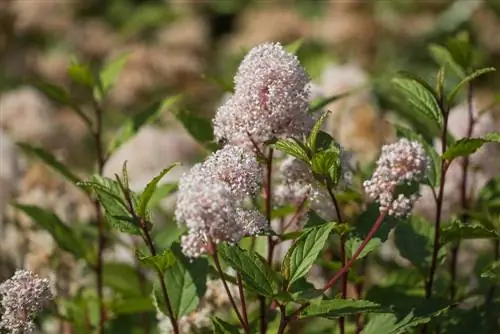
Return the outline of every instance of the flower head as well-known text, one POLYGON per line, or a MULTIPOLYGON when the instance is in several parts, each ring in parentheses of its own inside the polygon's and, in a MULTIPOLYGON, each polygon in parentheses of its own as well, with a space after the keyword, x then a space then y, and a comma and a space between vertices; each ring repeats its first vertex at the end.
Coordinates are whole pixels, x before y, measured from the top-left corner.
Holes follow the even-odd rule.
POLYGON ((8 330, 12 333, 30 333, 35 332, 36 328, 33 319, 37 312, 41 311, 46 304, 53 298, 50 288, 50 284, 48 279, 42 279, 32 272, 25 270, 17 270, 13 276, 9 279, 0 284, 0 295, 2 295, 2 307, 4 310, 0 324, 0 328, 4 328, 8 330))
POLYGON ((381 154, 377 162, 377 167, 371 179, 363 183, 365 191, 370 198, 379 202, 381 211, 387 211, 389 215, 400 216, 406 216, 410 213, 418 196, 414 194, 408 196, 398 192, 398 186, 409 185, 423 181, 429 166, 429 160, 425 153, 424 149, 419 142, 402 138, 397 142, 383 147, 381 154))

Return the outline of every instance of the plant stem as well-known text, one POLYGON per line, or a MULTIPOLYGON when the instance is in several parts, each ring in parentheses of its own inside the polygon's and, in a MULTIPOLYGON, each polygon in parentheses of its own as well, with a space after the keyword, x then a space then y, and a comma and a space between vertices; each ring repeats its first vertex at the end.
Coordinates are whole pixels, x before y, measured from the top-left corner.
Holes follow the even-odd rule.
MULTIPOLYGON (((343 224, 342 216, 341 213, 340 206, 331 188, 327 186, 327 189, 335 209, 338 221, 339 224, 343 224)), ((346 239, 346 235, 342 234, 340 238, 340 255, 342 267, 344 267, 346 263, 346 253, 345 249, 346 239)), ((341 293, 342 299, 346 299, 347 295, 348 273, 348 272, 342 275, 341 289, 341 293)), ((340 317, 338 321, 339 323, 340 334, 345 334, 345 317, 340 317)))
MULTIPOLYGON (((363 325, 362 316, 361 312, 356 315, 356 329, 355 333, 358 334, 363 330, 363 325)), ((363 258, 359 267, 357 275, 359 277, 364 277, 364 274, 367 263, 366 258, 363 258)), ((356 290, 358 298, 362 298, 363 291, 364 285, 364 280, 356 284, 356 290)))
POLYGON ((280 305, 280 315, 281 317, 278 332, 278 334, 284 334, 287 325, 286 308, 286 307, 282 305, 280 305))
POLYGON ((247 328, 248 328, 249 324, 248 319, 248 315, 245 297, 242 280, 240 273, 237 273, 237 278, 239 293, 242 306, 242 311, 244 320, 247 328))
MULTIPOLYGON (((365 248, 370 240, 371 240, 382 224, 385 218, 386 212, 380 212, 374 224, 364 240, 363 241, 350 260, 346 262, 342 269, 335 274, 330 281, 323 286, 322 291, 326 291, 337 282, 337 280, 345 274, 356 260, 365 248)), ((304 304, 298 309, 286 318, 284 326, 283 331, 289 323, 297 318, 303 310, 304 311, 310 304, 309 302, 304 304)))
MULTIPOLYGON (((106 242, 105 225, 99 201, 95 198, 94 205, 98 230, 98 241, 96 267, 96 280, 97 294, 99 306, 99 315, 98 334, 104 334, 104 326, 106 319, 105 309, 103 297, 103 254, 106 242)), ((102 175, 106 159, 106 154, 105 154, 102 140, 103 130, 103 113, 101 108, 97 101, 94 101, 94 108, 96 121, 95 128, 93 135, 95 144, 97 159, 97 170, 99 175, 102 175)))
MULTIPOLYGON (((468 219, 468 214, 469 204, 467 191, 468 179, 468 171, 470 163, 470 156, 464 156, 462 163, 462 180, 460 190, 460 199, 462 212, 461 217, 463 222, 466 223, 468 219)), ((453 246, 451 251, 450 270, 451 283, 450 286, 450 296, 452 300, 455 298, 456 290, 456 269, 460 243, 458 240, 453 246)), ((468 86, 467 96, 468 104, 468 125, 466 138, 471 138, 476 121, 473 112, 473 86, 471 82, 468 86)))
MULTIPOLYGON (((224 277, 224 273, 222 270, 219 259, 217 251, 216 246, 212 241, 211 243, 212 255, 214 262, 215 265, 227 294, 233 308, 243 328, 245 333, 249 333, 247 322, 244 319, 239 311, 235 301, 230 291, 226 281, 224 277)), ((242 291, 241 289, 240 292, 242 291)))

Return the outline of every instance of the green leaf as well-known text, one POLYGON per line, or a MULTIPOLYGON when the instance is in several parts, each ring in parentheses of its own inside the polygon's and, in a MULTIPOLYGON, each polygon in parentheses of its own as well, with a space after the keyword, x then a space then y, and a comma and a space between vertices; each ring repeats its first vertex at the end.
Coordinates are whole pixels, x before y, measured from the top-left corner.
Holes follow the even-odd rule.
MULTIPOLYGON (((208 263, 206 259, 199 258, 194 260, 187 259, 182 253, 178 244, 172 249, 177 260, 172 266, 168 267, 164 273, 164 281, 168 294, 174 315, 177 318, 190 313, 195 310, 199 303, 201 298, 205 294, 208 269, 208 263)), ((164 300, 160 285, 157 281, 154 288, 154 295, 160 309, 165 315, 169 316, 164 300)))
POLYGON ((466 77, 455 86, 452 90, 448 96, 447 101, 447 105, 452 105, 454 102, 456 96, 462 87, 475 79, 480 76, 484 74, 496 71, 496 69, 492 67, 488 67, 490 68, 483 68, 475 71, 471 74, 466 77))
POLYGON ((478 223, 472 222, 467 224, 462 222, 458 220, 454 220, 450 224, 443 226, 441 232, 442 244, 450 242, 458 241, 466 239, 483 239, 494 238, 498 239, 500 236, 493 230, 489 230, 484 226, 478 223))
POLYGON ((114 151, 123 144, 137 134, 142 127, 152 123, 159 118, 160 115, 165 111, 173 107, 180 100, 180 96, 174 96, 154 103, 141 112, 128 119, 126 123, 120 127, 114 139, 110 141, 109 150, 110 152, 114 151))
POLYGON ((299 39, 285 46, 286 51, 292 54, 297 54, 303 43, 303 39, 299 39))
MULTIPOLYGON (((111 225, 122 232, 137 235, 141 234, 140 222, 135 219, 132 216, 129 211, 120 185, 117 181, 97 175, 93 175, 89 181, 78 182, 78 185, 86 189, 91 190, 95 193, 101 205, 104 209, 107 218, 111 225)), ((131 192, 132 200, 135 208, 137 201, 135 195, 131 192)))
POLYGON ((417 141, 421 143, 427 155, 431 159, 430 168, 427 177, 429 185, 432 187, 438 187, 440 183, 441 173, 441 158, 434 147, 422 138, 423 137, 412 130, 402 126, 395 125, 398 137, 402 139, 402 137, 417 141))
POLYGON ((306 144, 306 145, 312 153, 315 153, 317 149, 317 137, 325 120, 328 116, 330 113, 330 111, 325 111, 321 116, 316 122, 307 139, 306 144))
POLYGON ((442 66, 449 66, 453 71, 459 78, 465 78, 465 70, 457 63, 455 61, 449 50, 442 46, 434 44, 430 44, 429 51, 431 55, 438 64, 442 66))
POLYGON ((129 315, 148 312, 153 312, 155 309, 151 297, 147 296, 148 297, 137 297, 121 298, 113 301, 111 305, 111 309, 114 314, 121 315, 129 315))
POLYGON ((493 142, 500 143, 500 133, 489 133, 484 136, 484 139, 490 142, 493 142))
POLYGON ((67 70, 67 72, 70 78, 75 82, 79 84, 89 88, 93 87, 94 83, 94 78, 92 73, 89 67, 85 65, 81 64, 78 64, 74 63, 76 64, 71 64, 67 70))
POLYGON ((148 204, 157 189, 158 184, 163 177, 171 170, 178 165, 178 163, 175 163, 163 170, 162 170, 158 176, 154 177, 152 181, 148 183, 146 187, 140 196, 139 195, 137 212, 140 217, 145 217, 147 213, 148 204))
POLYGON ((14 206, 29 216, 34 222, 36 224, 51 234, 58 247, 74 255, 78 259, 86 258, 87 251, 84 240, 74 232, 75 231, 63 223, 57 215, 51 212, 37 206, 29 205, 17 204, 14 206))
POLYGON ((309 161, 308 151, 306 147, 296 139, 290 139, 276 139, 270 146, 287 154, 305 162, 309 161))
POLYGON ((439 91, 436 90, 422 78, 415 74, 410 72, 403 71, 399 71, 398 74, 407 79, 415 81, 422 86, 429 92, 433 95, 437 102, 439 94, 439 91))
POLYGON ((420 113, 423 117, 427 117, 435 121, 437 124, 442 125, 443 119, 440 108, 433 91, 429 91, 426 86, 424 86, 419 82, 413 79, 403 78, 396 78, 392 81, 416 112, 420 113))
POLYGON ((240 326, 238 326, 228 323, 225 321, 217 317, 212 317, 212 322, 214 334, 236 334, 240 333, 240 329, 239 331, 240 326))
POLYGON ((486 279, 495 284, 500 284, 500 262, 493 262, 485 268, 481 274, 481 278, 482 278, 486 279))
POLYGON ((340 178, 341 167, 340 164, 340 149, 335 145, 331 145, 328 149, 315 153, 312 158, 311 163, 311 167, 313 172, 329 179, 331 183, 331 186, 336 186, 340 178))
POLYGON ((458 157, 471 155, 475 152, 483 145, 488 141, 481 138, 463 138, 450 145, 447 149, 442 155, 442 158, 451 161, 458 157))
POLYGON ((100 102, 107 94, 114 84, 119 74, 126 63, 129 55, 127 54, 123 54, 107 63, 100 72, 99 77, 99 87, 94 88, 94 97, 100 102))
POLYGON ((175 264, 176 258, 172 251, 168 250, 164 250, 161 254, 158 254, 154 256, 150 255, 151 256, 144 255, 138 250, 136 253, 138 259, 144 264, 162 273, 166 271, 166 269, 170 267, 175 264))
POLYGON ((74 184, 75 184, 81 181, 75 174, 71 172, 69 168, 60 162, 50 153, 39 147, 35 147, 27 143, 16 143, 26 154, 30 154, 35 156, 43 162, 49 167, 63 176, 74 184))
POLYGON ((218 247, 220 255, 225 262, 235 270, 241 274, 243 281, 247 287, 249 289, 264 296, 271 297, 275 296, 278 292, 278 288, 281 280, 277 273, 275 273, 259 255, 253 251, 244 250, 237 246, 233 246, 225 244, 220 244, 218 247))
POLYGON ((32 84, 49 98, 49 99, 62 105, 70 105, 70 98, 68 92, 64 88, 51 83, 41 81, 37 81, 32 84))
POLYGON ((424 274, 426 274, 429 266, 432 251, 433 237, 433 228, 431 224, 423 219, 412 215, 410 222, 397 225, 394 232, 394 242, 401 256, 408 260, 424 274))
POLYGON ((468 69, 472 67, 473 55, 472 44, 471 46, 469 35, 466 31, 458 33, 455 37, 448 40, 447 45, 448 49, 454 60, 458 64, 464 69, 468 69))
POLYGON ((388 310, 377 303, 366 300, 333 299, 326 299, 318 302, 314 302, 302 313, 301 318, 317 316, 325 317, 330 319, 344 316, 353 315, 359 313, 373 313, 388 312, 388 310))
POLYGON ((186 112, 186 111, 179 110, 172 113, 176 118, 184 127, 188 131, 192 137, 207 148, 211 150, 215 150, 216 148, 214 144, 215 142, 213 134, 213 130, 211 121, 207 118, 201 117, 195 114, 186 112))
POLYGON ((328 238, 333 226, 330 222, 323 225, 309 229, 299 237, 286 254, 282 265, 281 272, 284 278, 291 284, 303 276, 307 274, 309 270, 322 250, 328 238))
POLYGON ((130 264, 123 262, 106 262, 103 266, 103 282, 105 286, 110 288, 115 292, 126 298, 131 297, 143 297, 145 290, 147 294, 151 291, 152 287, 147 280, 141 281, 138 270, 130 264))
POLYGON ((158 185, 149 202, 149 207, 154 207, 158 205, 161 201, 174 192, 178 190, 178 184, 176 183, 163 183, 165 184, 158 185))

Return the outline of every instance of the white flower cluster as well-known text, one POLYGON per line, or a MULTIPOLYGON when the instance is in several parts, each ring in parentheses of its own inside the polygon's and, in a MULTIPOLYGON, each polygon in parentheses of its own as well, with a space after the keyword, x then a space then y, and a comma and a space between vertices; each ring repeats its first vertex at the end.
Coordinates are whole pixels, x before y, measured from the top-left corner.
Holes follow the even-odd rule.
POLYGON ((2 297, 2 302, 3 314, 0 323, 0 327, 5 329, 12 333, 34 333, 36 329, 33 319, 37 312, 41 311, 46 304, 52 300, 53 296, 50 289, 50 284, 48 279, 42 279, 32 272, 25 270, 17 270, 13 276, 9 279, 0 284, 0 294, 2 297))
POLYGON ((247 197, 255 196, 259 189, 262 177, 262 170, 255 157, 252 153, 240 147, 228 145, 214 153, 204 162, 196 165, 180 178, 177 206, 175 213, 177 221, 187 227, 189 231, 181 240, 183 251, 188 257, 197 257, 208 251, 208 245, 209 241, 216 243, 223 241, 235 243, 245 236, 254 235, 263 231, 267 226, 266 219, 257 211, 243 209, 243 202, 247 197))
MULTIPOLYGON (((189 314, 181 317, 178 320, 179 329, 181 334, 185 334, 198 333, 211 328, 211 318, 217 311, 226 311, 231 307, 229 299, 225 291, 221 280, 207 280, 207 289, 205 294, 196 310, 189 314)), ((161 334, 169 334, 173 333, 173 330, 170 319, 165 315, 159 311, 157 313, 157 317, 159 321, 158 327, 161 334)), ((238 303, 238 291, 236 290, 234 285, 230 285, 231 292, 238 303)))
POLYGON ((425 153, 424 149, 419 142, 402 138, 398 142, 388 145, 383 146, 380 157, 377 162, 377 167, 371 179, 364 182, 363 184, 365 191, 370 198, 377 201, 380 205, 380 211, 385 211, 390 215, 398 217, 406 217, 411 211, 415 202, 418 198, 418 194, 413 194, 409 195, 398 193, 397 186, 407 185, 420 182, 424 179, 429 166, 429 160, 425 153))
POLYGON ((307 111, 310 94, 310 79, 301 65, 296 56, 287 52, 280 43, 265 43, 254 48, 247 54, 242 62, 234 79, 235 85, 235 94, 219 108, 213 122, 216 139, 240 146, 252 147, 252 142, 260 144, 274 137, 300 137, 311 129, 314 121, 307 111))
MULTIPOLYGON (((336 220, 336 212, 331 199, 326 188, 320 185, 315 179, 309 167, 302 161, 292 157, 288 157, 280 164, 280 171, 284 181, 276 187, 275 192, 276 198, 279 204, 292 203, 298 206, 303 200, 308 199, 310 208, 316 212, 321 217, 326 220, 336 220)), ((341 175, 339 183, 337 187, 341 189, 347 187, 351 182, 352 174, 351 169, 348 163, 348 154, 341 148, 340 158, 341 162, 341 175)))

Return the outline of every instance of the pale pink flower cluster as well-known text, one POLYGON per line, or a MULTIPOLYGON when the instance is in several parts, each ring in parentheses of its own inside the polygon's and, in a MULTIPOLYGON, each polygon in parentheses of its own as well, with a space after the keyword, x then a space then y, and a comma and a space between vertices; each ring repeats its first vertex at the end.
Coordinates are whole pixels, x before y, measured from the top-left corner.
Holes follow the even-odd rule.
POLYGON ((390 216, 405 217, 412 211, 414 203, 418 198, 418 193, 408 194, 398 193, 398 186, 409 185, 423 181, 429 166, 429 160, 422 146, 419 142, 402 138, 398 142, 383 146, 381 154, 377 162, 377 167, 371 179, 364 182, 363 185, 366 193, 372 200, 376 200, 380 205, 380 212, 387 212, 390 216))
POLYGON ((255 157, 252 153, 240 147, 228 145, 214 153, 204 162, 196 165, 180 178, 177 206, 175 213, 177 221, 188 228, 188 234, 182 237, 181 243, 184 253, 190 257, 197 257, 208 251, 210 242, 218 243, 222 241, 236 243, 243 237, 260 233, 267 227, 267 221, 258 211, 245 209, 242 204, 246 198, 255 196, 259 189, 262 177, 262 170, 255 157))
POLYGON ((245 147, 252 148, 253 143, 260 144, 274 137, 296 137, 300 138, 310 130, 314 121, 307 111, 310 95, 310 79, 295 55, 288 53, 280 43, 265 43, 254 48, 247 54, 242 62, 234 79, 235 87, 235 93, 218 110, 214 119, 214 133, 218 140, 245 147))
POLYGON ((36 274, 26 270, 17 270, 13 276, 9 279, 0 284, 0 294, 2 297, 2 302, 3 314, 0 323, 0 327, 5 329, 12 333, 33 333, 37 330, 33 320, 34 316, 46 306, 53 298, 50 288, 50 283, 48 279, 42 279, 36 274))

